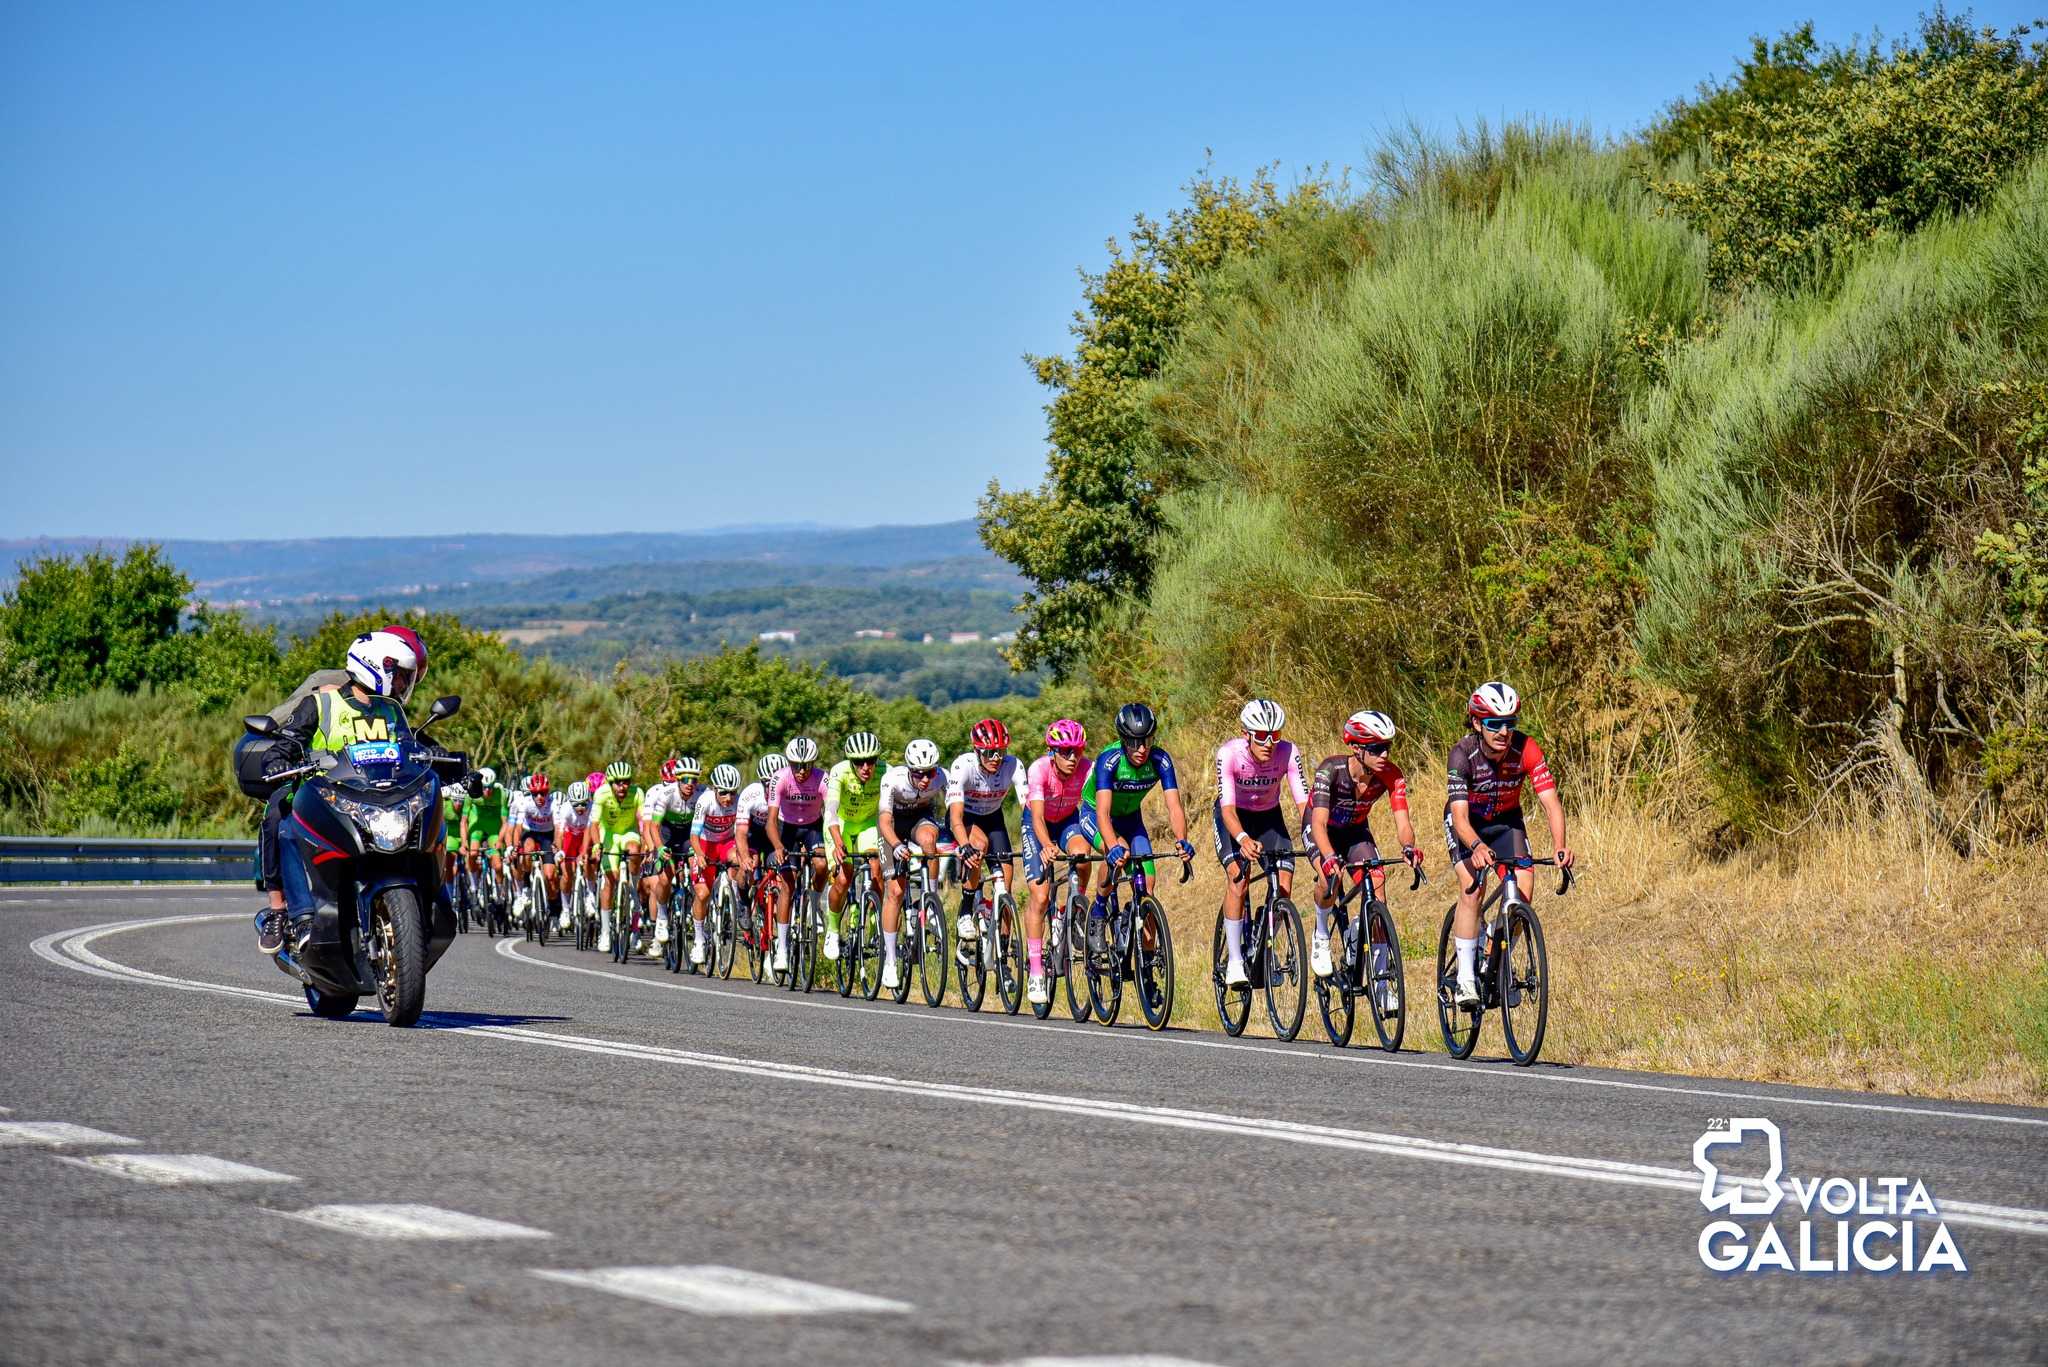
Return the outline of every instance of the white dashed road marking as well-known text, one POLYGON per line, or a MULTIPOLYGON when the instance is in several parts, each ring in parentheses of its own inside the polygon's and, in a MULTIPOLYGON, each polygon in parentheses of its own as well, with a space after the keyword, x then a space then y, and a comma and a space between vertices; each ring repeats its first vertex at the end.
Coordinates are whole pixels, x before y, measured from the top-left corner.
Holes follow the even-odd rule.
POLYGON ((202 1154, 154 1154, 111 1153, 82 1157, 63 1157, 61 1161, 108 1174, 159 1185, 179 1185, 248 1182, 281 1183, 299 1181, 297 1177, 202 1154))
POLYGON ((134 1145, 138 1140, 66 1122, 0 1122, 0 1146, 33 1146, 56 1147, 92 1145, 134 1145))
POLYGON ((586 1286, 664 1307, 709 1316, 771 1316, 828 1313, 901 1313, 914 1309, 907 1303, 786 1278, 715 1265, 654 1267, 620 1267, 578 1271, 535 1270, 534 1276, 574 1285, 586 1286))
POLYGON ((464 1240, 468 1239, 551 1238, 547 1231, 418 1204, 331 1204, 300 1211, 280 1211, 276 1213, 320 1227, 372 1238, 464 1240))
MULTIPOLYGON (((1109 1355, 1105 1356, 1042 1356, 1013 1360, 1005 1363, 980 1365, 982 1367, 1212 1367, 1212 1365, 1176 1357, 1159 1355, 1109 1355)), ((978 1364, 960 1363, 953 1367, 978 1367, 978 1364)))

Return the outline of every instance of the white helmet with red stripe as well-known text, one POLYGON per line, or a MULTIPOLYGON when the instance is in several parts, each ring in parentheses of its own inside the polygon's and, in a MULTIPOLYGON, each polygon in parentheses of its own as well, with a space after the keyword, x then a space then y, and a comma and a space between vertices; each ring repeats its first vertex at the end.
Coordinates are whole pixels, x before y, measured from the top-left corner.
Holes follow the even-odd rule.
POLYGON ((1468 715, 1473 718, 1498 717, 1512 717, 1518 715, 1520 708, 1520 700, 1516 691, 1507 684, 1497 681, 1488 681, 1474 690, 1468 704, 1468 715))
POLYGON ((420 672, 420 661, 414 647, 396 632, 378 630, 359 635, 350 646, 347 654, 346 669, 355 682, 371 694, 392 698, 402 704, 408 700, 420 672))

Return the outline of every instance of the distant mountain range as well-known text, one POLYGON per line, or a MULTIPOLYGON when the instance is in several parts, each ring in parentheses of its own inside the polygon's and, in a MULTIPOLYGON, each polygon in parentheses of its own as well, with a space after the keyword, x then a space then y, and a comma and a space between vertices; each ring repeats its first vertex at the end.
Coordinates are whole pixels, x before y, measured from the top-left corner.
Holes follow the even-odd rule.
MULTIPOLYGON (((810 583, 831 579, 833 569, 903 571, 944 563, 947 581, 1004 589, 1017 584, 1009 568, 982 548, 972 519, 952 522, 845 529, 802 525, 729 528, 700 533, 621 533, 578 535, 465 534, 436 537, 367 537, 230 541, 169 540, 162 543, 167 556, 195 581, 196 596, 212 602, 275 609, 330 600, 559 600, 586 571, 618 566, 619 578, 604 577, 603 591, 684 586, 694 563, 726 585, 742 579, 810 583)), ((0 583, 12 584, 18 562, 46 555, 124 548, 127 539, 37 538, 0 541, 0 583)))

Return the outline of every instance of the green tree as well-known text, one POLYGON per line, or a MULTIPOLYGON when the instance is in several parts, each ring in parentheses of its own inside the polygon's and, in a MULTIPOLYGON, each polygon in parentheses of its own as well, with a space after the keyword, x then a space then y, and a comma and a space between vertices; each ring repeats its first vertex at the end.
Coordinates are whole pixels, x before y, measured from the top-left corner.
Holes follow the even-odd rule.
POLYGON ((227 707, 253 690, 276 686, 281 656, 273 631, 247 622, 238 612, 202 606, 194 611, 194 621, 185 638, 189 647, 189 673, 184 683, 205 710, 216 711, 227 707))
POLYGON ((1875 49, 1821 47, 1810 20, 1772 40, 1753 35, 1751 53, 1725 82, 1702 81, 1693 97, 1676 100, 1643 134, 1644 145, 1659 163, 1671 162, 1683 154, 1709 148, 1715 135, 1729 134, 1741 138, 1756 138, 1772 112, 1810 96, 1812 85, 1867 74, 1880 60, 1875 49))
POLYGON ((183 678, 190 669, 189 643, 179 640, 179 622, 193 583, 163 557, 160 545, 131 545, 119 559, 97 549, 77 559, 66 556, 43 557, 22 566, 18 582, 0 605, 0 631, 12 645, 15 660, 33 670, 41 688, 53 696, 71 696, 104 686, 131 692, 147 684, 170 684, 183 678))
POLYGON ((1045 665, 1062 677, 1086 657, 1090 633, 1107 605, 1121 594, 1143 594, 1150 581, 1161 520, 1159 486, 1144 457, 1151 437, 1140 402, 1141 386, 1159 372, 1206 274, 1227 258, 1256 249, 1269 224, 1288 209, 1328 203, 1334 189, 1327 180, 1309 180, 1284 196, 1266 171, 1244 183, 1203 173, 1185 187, 1189 201, 1160 222, 1137 216, 1127 248, 1111 239, 1109 264, 1101 273, 1082 274, 1084 306, 1070 329, 1078 343, 1072 356, 1026 357, 1040 383, 1055 392, 1048 410, 1049 471, 1037 490, 1005 490, 992 481, 978 511, 983 540, 993 552, 1014 564, 1033 583, 1019 607, 1027 622, 1008 658, 1020 670, 1045 665))

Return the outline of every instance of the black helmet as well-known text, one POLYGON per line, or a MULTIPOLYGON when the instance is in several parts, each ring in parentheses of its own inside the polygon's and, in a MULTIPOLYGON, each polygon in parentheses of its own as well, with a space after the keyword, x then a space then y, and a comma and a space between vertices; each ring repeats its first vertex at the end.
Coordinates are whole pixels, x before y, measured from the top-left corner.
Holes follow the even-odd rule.
POLYGON ((1150 739, 1156 728, 1156 719, 1151 709, 1143 703, 1133 702, 1120 707, 1115 720, 1115 729, 1120 738, 1128 742, 1136 743, 1150 739))

